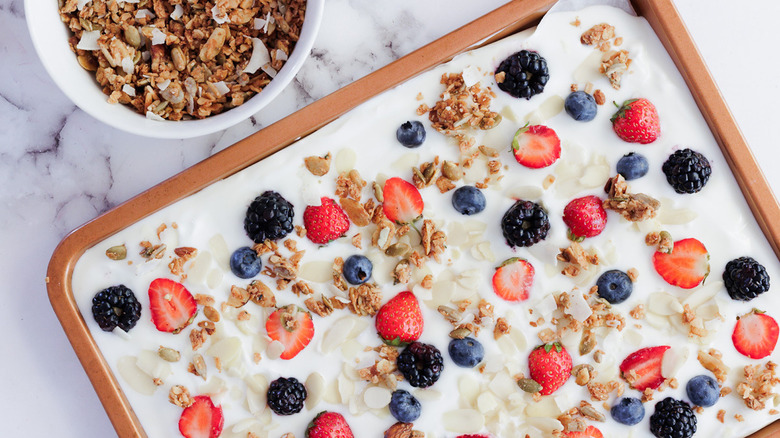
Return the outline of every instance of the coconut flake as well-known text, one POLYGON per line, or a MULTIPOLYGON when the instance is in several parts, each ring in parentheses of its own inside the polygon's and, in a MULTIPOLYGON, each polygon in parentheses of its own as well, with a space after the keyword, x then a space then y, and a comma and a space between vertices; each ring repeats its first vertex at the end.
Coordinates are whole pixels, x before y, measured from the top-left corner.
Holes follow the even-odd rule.
POLYGON ((155 14, 151 11, 149 9, 143 8, 145 9, 140 9, 136 11, 135 18, 138 19, 148 18, 149 19, 153 19, 155 18, 155 14))
POLYGON ((171 12, 170 17, 170 18, 174 20, 178 20, 183 16, 184 10, 182 6, 180 4, 176 4, 173 11, 171 12))
POLYGON ((581 293, 576 289, 569 294, 570 300, 569 299, 570 306, 567 310, 567 313, 571 315, 575 319, 580 322, 584 322, 593 312, 589 305, 581 293))
POLYGON ((167 89, 171 82, 170 80, 165 80, 157 83, 157 86, 159 90, 163 91, 166 89, 167 89))
POLYGON ((462 75, 466 87, 470 87, 480 82, 481 76, 480 70, 477 66, 470 65, 463 70, 462 75))
POLYGON ((220 96, 224 95, 230 92, 230 89, 224 81, 220 81, 213 84, 215 89, 216 89, 220 96))
POLYGON ((230 21, 228 15, 219 10, 219 9, 216 5, 211 9, 211 13, 214 20, 217 24, 222 24, 231 22, 230 21))
POLYGON ((78 0, 77 4, 77 8, 79 11, 83 10, 83 9, 86 5, 92 1, 93 0, 78 0))
POLYGON ((245 73, 254 74, 259 69, 271 61, 270 55, 268 50, 264 43, 258 38, 252 38, 253 46, 253 51, 250 59, 243 71, 245 73))
POLYGON ((152 31, 152 42, 151 40, 152 45, 157 45, 164 44, 167 36, 166 33, 155 27, 152 31))
POLYGON ((135 97, 136 96, 136 92, 135 88, 127 84, 124 84, 122 88, 122 91, 131 97, 135 97))
POLYGON ((99 50, 100 48, 97 41, 100 36, 101 32, 99 31, 86 31, 83 32, 80 40, 76 47, 77 49, 84 50, 99 50))
POLYGON ((286 61, 288 58, 288 57, 287 53, 280 49, 277 49, 276 54, 276 60, 282 61, 286 61))
POLYGON ((125 56, 121 61, 121 65, 124 72, 129 75, 129 74, 133 74, 134 70, 134 66, 133 59, 129 56, 125 56))
POLYGON ((262 70, 272 78, 274 78, 278 72, 277 71, 277 70, 271 67, 270 64, 266 64, 261 67, 262 70))
POLYGON ((159 121, 164 121, 165 119, 158 115, 150 111, 147 111, 146 114, 146 118, 150 120, 159 121))

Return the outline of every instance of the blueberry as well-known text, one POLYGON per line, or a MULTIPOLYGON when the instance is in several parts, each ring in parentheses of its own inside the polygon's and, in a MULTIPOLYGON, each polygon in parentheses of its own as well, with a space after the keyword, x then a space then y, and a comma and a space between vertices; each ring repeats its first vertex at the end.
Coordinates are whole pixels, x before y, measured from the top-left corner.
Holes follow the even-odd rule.
POLYGON ((260 273, 262 266, 261 260, 253 249, 249 247, 241 247, 233 252, 230 259, 230 267, 233 274, 240 278, 245 279, 253 278, 260 273))
POLYGON ((583 91, 576 91, 567 96, 564 105, 565 110, 574 120, 587 122, 594 119, 597 112, 597 105, 593 96, 583 91))
POLYGON ((610 410, 611 415, 615 421, 625 425, 634 425, 640 422, 644 418, 645 412, 644 406, 640 400, 636 398, 624 397, 617 402, 610 410))
POLYGON ((392 393, 391 400, 389 406, 390 412, 397 421, 404 423, 411 423, 419 418, 421 414, 421 404, 415 397, 405 390, 397 390, 392 393))
POLYGON ((418 121, 408 121, 400 125, 396 132, 396 138, 402 145, 408 148, 414 148, 420 146, 425 141, 426 135, 425 129, 422 123, 418 121))
POLYGON ((717 381, 713 378, 707 375, 700 375, 695 377, 694 377, 687 383, 686 388, 687 394, 691 402, 695 405, 705 407, 713 406, 718 400, 720 396, 720 390, 717 381))
POLYGON ((452 205, 458 212, 464 215, 472 215, 483 211, 486 205, 485 195, 480 190, 473 186, 464 186, 455 190, 452 197, 452 205))
POLYGON ((632 152, 631 152, 621 157, 617 164, 617 172, 623 176, 627 180, 632 180, 637 179, 647 174, 649 167, 647 159, 642 155, 632 152))
POLYGON ((602 274, 597 281, 598 293, 600 297, 605 299, 612 304, 619 304, 626 300, 631 294, 633 289, 633 285, 629 276, 625 273, 619 270, 609 270, 602 274))
POLYGON ((364 283, 371 277, 373 265, 369 259, 361 255, 352 255, 345 260, 343 265, 342 272, 346 280, 353 285, 359 285, 364 283))
POLYGON ((449 343, 448 350, 450 356, 455 363, 457 365, 461 367, 473 368, 481 362, 484 357, 484 349, 481 343, 473 338, 468 337, 461 339, 454 339, 449 343))

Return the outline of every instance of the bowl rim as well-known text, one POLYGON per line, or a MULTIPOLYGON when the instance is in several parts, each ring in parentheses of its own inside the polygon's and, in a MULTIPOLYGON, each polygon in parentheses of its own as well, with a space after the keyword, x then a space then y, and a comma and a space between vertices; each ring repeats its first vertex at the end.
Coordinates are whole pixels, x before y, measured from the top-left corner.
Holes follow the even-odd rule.
POLYGON ((227 129, 251 117, 275 99, 293 79, 309 56, 319 31, 323 15, 325 0, 307 0, 306 10, 300 36, 289 58, 277 74, 264 89, 241 105, 219 114, 202 119, 175 121, 163 121, 151 120, 122 104, 108 104, 106 96, 95 81, 94 75, 82 69, 63 35, 69 35, 70 31, 59 18, 58 9, 44 7, 39 0, 25 0, 24 4, 27 27, 36 53, 48 75, 57 86, 77 107, 97 120, 122 131, 148 138, 171 139, 184 139, 206 135, 227 129), (72 76, 58 74, 64 69, 77 69, 76 78, 78 84, 71 83, 72 76), (54 17, 62 28, 52 30, 54 17), (94 90, 83 89, 89 81, 94 90), (56 50, 65 51, 64 55, 56 50))

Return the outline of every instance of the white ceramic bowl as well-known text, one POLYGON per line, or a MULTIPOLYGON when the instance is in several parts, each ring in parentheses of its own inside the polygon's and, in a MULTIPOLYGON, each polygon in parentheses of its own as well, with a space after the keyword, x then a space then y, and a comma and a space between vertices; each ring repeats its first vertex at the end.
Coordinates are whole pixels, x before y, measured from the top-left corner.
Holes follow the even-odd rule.
POLYGON ((56 1, 25 0, 25 13, 30 34, 38 55, 49 74, 62 91, 83 111, 115 128, 135 134, 148 137, 174 139, 189 138, 213 133, 230 127, 252 116, 276 97, 291 81, 309 55, 321 22, 325 0, 308 0, 304 21, 299 39, 288 59, 275 77, 262 91, 239 106, 219 114, 202 119, 179 121, 157 121, 148 119, 127 106, 119 104, 109 104, 96 81, 93 73, 85 70, 79 65, 75 55, 68 46, 69 30, 60 18, 56 1))

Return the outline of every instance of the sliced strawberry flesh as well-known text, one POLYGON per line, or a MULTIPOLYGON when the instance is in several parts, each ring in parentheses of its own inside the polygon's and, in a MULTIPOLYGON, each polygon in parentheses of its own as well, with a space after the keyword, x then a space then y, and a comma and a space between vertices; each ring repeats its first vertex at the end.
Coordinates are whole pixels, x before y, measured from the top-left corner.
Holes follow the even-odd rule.
POLYGON ((597 428, 593 426, 589 426, 583 431, 567 431, 564 438, 603 438, 602 432, 597 428))
POLYGON ((530 168, 541 168, 546 167, 554 163, 560 156, 561 151, 560 140, 554 130, 542 125, 533 125, 524 128, 520 128, 513 139, 512 146, 513 152, 518 163, 530 168))
POLYGON ((732 337, 734 345, 738 352, 752 359, 760 359, 769 356, 773 351, 777 343, 779 331, 777 322, 771 316, 755 311, 741 317, 736 324, 732 337))
POLYGON ((309 313, 302 310, 293 305, 278 309, 270 315, 266 323, 266 328, 268 335, 272 339, 280 342, 286 347, 279 358, 286 360, 293 358, 309 344, 314 334, 314 327, 313 322, 309 313))
POLYGON ((701 284, 709 273, 710 269, 709 262, 709 255, 705 246, 699 241, 693 238, 689 238, 674 242, 673 252, 669 254, 658 251, 653 254, 653 264, 656 270, 667 283, 686 289, 691 289, 701 284))
POLYGON ((641 349, 629 355, 620 365, 620 370, 622 375, 629 383, 632 388, 642 391, 647 388, 655 389, 659 387, 665 379, 662 373, 662 363, 665 352, 671 347, 667 346, 655 346, 641 349))
POLYGON ((507 301, 523 301, 528 299, 529 293, 533 283, 534 269, 530 263, 522 259, 514 258, 506 261, 495 272, 492 280, 495 293, 501 298, 507 301))
POLYGON ((150 310, 153 322, 159 331, 178 333, 182 329, 191 323, 197 311, 197 304, 191 293, 181 284, 172 280, 164 278, 158 278, 151 283, 149 288, 150 310))
POLYGON ((224 418, 221 406, 215 406, 209 396, 193 396, 193 404, 184 409, 179 420, 179 429, 182 435, 187 438, 216 438, 220 436, 224 425, 224 418))
POLYGON ((398 223, 410 223, 417 219, 422 213, 424 205, 421 195, 415 186, 408 182, 398 177, 394 177, 386 180, 383 192, 383 211, 386 217, 392 221, 398 223))

